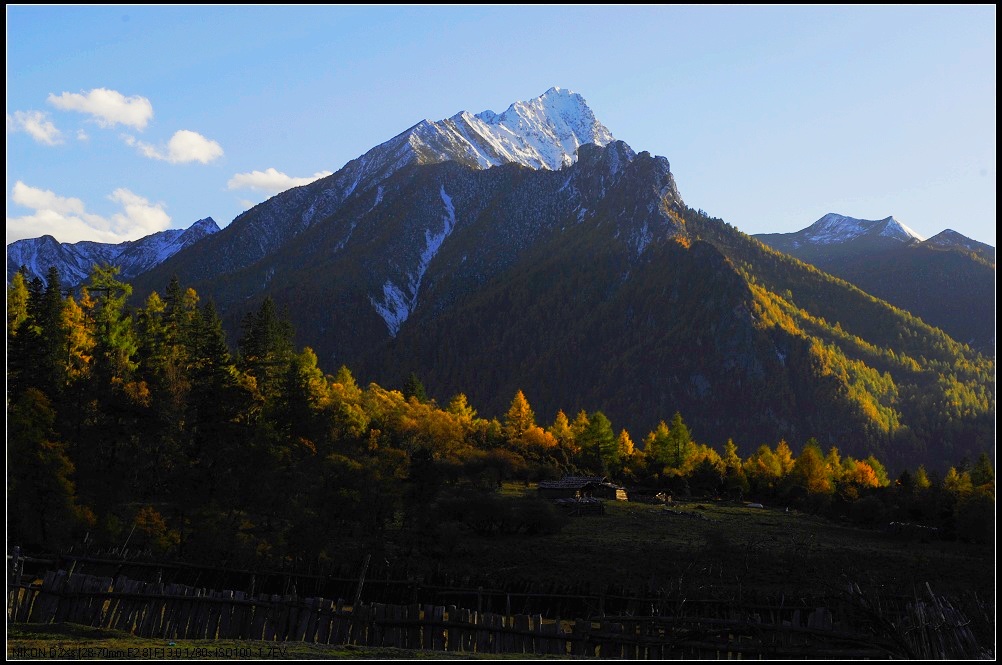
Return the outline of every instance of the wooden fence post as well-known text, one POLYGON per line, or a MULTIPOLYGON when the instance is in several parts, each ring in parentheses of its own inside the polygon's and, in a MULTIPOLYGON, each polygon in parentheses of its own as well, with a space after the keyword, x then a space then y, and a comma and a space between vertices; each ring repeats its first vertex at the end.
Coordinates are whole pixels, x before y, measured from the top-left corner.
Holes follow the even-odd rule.
POLYGON ((224 589, 218 594, 221 601, 218 612, 218 616, 215 636, 215 639, 228 639, 232 628, 232 618, 234 607, 234 590, 224 589))
POLYGON ((432 619, 433 623, 432 634, 433 638, 432 643, 432 649, 438 651, 444 650, 445 642, 445 631, 443 626, 445 613, 445 606, 434 606, 433 615, 432 619))
POLYGON ((325 645, 329 643, 333 621, 334 604, 332 600, 321 598, 318 601, 316 639, 317 643, 325 645))
POLYGON ((473 617, 475 637, 475 651, 482 654, 491 653, 489 646, 490 642, 489 632, 487 628, 487 615, 477 612, 473 617))
POLYGON ((233 597, 236 602, 233 607, 233 612, 231 618, 230 629, 228 637, 232 639, 244 639, 244 626, 247 618, 248 606, 242 602, 247 598, 246 592, 234 590, 233 597))
POLYGON ((353 602, 353 607, 361 602, 361 596, 369 563, 371 558, 371 554, 366 554, 353 602))
POLYGON ((336 602, 331 638, 329 643, 339 645, 346 644, 349 634, 350 621, 346 615, 346 611, 344 608, 344 600, 340 598, 336 602))
POLYGON ((521 653, 532 652, 532 636, 528 634, 530 625, 529 622, 529 617, 524 614, 516 614, 514 626, 515 631, 513 635, 515 639, 515 653, 521 653))
POLYGON ((461 646, 461 635, 462 629, 459 620, 457 609, 455 605, 449 605, 445 607, 444 615, 445 625, 444 629, 445 637, 445 648, 449 651, 459 651, 461 646))
POLYGON ((473 618, 475 613, 467 609, 462 609, 460 614, 463 625, 461 648, 463 652, 471 653, 475 647, 475 633, 473 629, 473 618))
POLYGON ((420 622, 421 620, 421 605, 414 603, 407 606, 406 612, 406 616, 408 623, 406 630, 406 640, 407 648, 414 649, 420 649, 422 645, 422 634, 420 622))
POLYGON ((590 656, 594 655, 594 649, 590 642, 591 624, 590 620, 578 618, 575 622, 573 629, 573 636, 575 640, 574 647, 574 655, 581 656, 590 656))

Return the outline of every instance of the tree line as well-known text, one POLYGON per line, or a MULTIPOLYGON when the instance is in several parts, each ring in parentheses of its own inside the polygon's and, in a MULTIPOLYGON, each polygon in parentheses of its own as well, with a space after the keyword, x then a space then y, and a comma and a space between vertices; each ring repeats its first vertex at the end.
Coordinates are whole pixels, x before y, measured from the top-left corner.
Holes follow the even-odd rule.
POLYGON ((8 541, 38 550, 53 551, 84 540, 104 546, 133 546, 181 559, 273 563, 293 557, 333 557, 353 547, 379 547, 389 533, 409 535, 417 544, 437 534, 441 522, 462 523, 477 533, 545 533, 561 526, 552 506, 537 499, 502 508, 493 492, 505 481, 535 482, 568 474, 607 476, 615 482, 674 494, 774 500, 816 511, 841 511, 867 520, 900 518, 948 526, 951 533, 974 539, 987 539, 993 531, 994 474, 987 456, 933 479, 921 466, 892 480, 878 458, 848 458, 809 439, 796 456, 786 441, 761 446, 744 459, 730 440, 721 452, 694 440, 679 412, 635 443, 626 429, 617 430, 602 412, 557 413, 549 424, 539 422, 526 396, 518 390, 502 418, 482 418, 461 392, 441 405, 428 396, 418 376, 412 374, 399 390, 359 385, 347 366, 325 375, 310 348, 295 349, 292 326, 270 298, 244 317, 235 349, 229 348, 216 307, 172 278, 162 296, 154 291, 139 308, 128 307, 131 286, 119 280, 116 268, 96 265, 85 287, 64 293, 57 269, 50 269, 46 282, 17 273, 8 288, 8 541))

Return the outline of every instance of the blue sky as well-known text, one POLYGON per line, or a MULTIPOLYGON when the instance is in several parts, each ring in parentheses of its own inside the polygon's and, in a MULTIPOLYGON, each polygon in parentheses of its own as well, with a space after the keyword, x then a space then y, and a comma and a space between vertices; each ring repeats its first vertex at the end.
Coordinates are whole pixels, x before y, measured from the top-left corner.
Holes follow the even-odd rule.
POLYGON ((50 233, 61 241, 133 239, 168 227, 181 228, 210 215, 223 227, 244 210, 281 189, 330 172, 423 119, 439 120, 461 111, 504 110, 511 102, 532 98, 557 85, 580 93, 616 138, 669 160, 684 201, 751 233, 798 231, 830 211, 871 220, 892 215, 926 238, 948 227, 994 247, 996 206, 996 12, 995 5, 834 7, 723 6, 535 7, 32 6, 7 5, 7 241, 50 233))

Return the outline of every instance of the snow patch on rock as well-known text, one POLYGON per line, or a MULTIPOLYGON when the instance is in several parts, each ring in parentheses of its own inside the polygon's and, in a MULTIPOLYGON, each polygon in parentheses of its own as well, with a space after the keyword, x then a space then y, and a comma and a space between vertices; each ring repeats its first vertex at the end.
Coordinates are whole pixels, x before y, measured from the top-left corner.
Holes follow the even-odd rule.
POLYGON ((442 218, 442 229, 434 231, 426 229, 424 234, 425 244, 419 256, 418 264, 413 272, 406 275, 406 284, 403 289, 388 279, 383 283, 383 301, 378 302, 370 296, 370 301, 376 311, 385 321, 391 337, 395 337, 403 324, 413 312, 416 307, 421 284, 430 264, 455 227, 456 221, 455 205, 444 186, 440 185, 440 195, 445 212, 442 218))

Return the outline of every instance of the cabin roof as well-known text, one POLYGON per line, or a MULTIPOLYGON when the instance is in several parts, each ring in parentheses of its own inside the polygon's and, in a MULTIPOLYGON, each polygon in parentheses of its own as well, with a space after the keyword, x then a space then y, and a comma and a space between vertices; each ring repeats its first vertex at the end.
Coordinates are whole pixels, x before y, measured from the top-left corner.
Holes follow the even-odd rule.
POLYGON ((590 476, 566 476, 558 480, 539 481, 538 486, 539 489, 549 489, 578 490, 583 489, 589 486, 602 486, 617 489, 624 489, 621 487, 609 482, 606 477, 590 476))
POLYGON ((558 480, 540 481, 538 485, 539 489, 581 489, 589 485, 596 484, 602 484, 606 481, 606 477, 572 476, 566 476, 558 480))

